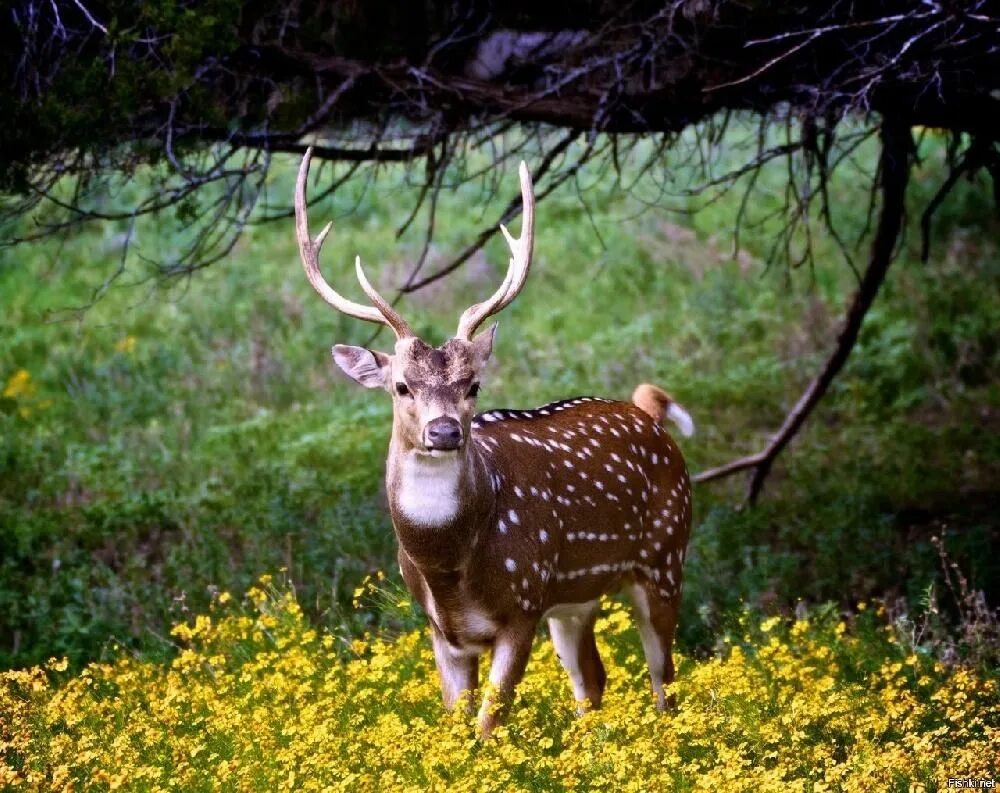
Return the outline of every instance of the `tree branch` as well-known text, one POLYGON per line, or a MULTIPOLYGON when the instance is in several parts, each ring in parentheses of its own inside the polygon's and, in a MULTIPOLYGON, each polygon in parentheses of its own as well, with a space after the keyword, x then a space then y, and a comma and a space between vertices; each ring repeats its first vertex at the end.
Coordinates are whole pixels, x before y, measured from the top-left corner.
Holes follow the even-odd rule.
POLYGON ((757 453, 700 473, 692 478, 694 482, 707 482, 750 468, 746 500, 750 504, 755 503, 776 458, 797 433, 843 366, 856 342, 864 319, 877 295, 892 261, 905 213, 905 195, 910 173, 910 158, 914 147, 908 121, 898 117, 885 117, 881 129, 882 146, 880 164, 882 205, 867 267, 848 309, 835 347, 823 368, 808 386, 764 449, 757 453))

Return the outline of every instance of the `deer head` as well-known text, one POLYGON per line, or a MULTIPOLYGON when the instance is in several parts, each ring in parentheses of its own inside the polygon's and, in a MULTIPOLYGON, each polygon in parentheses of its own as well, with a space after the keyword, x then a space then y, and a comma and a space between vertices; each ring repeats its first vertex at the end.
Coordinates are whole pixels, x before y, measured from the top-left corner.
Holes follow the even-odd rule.
POLYGON ((296 185, 295 200, 296 234, 303 266, 310 283, 326 302, 348 316, 391 327, 396 337, 393 354, 350 345, 334 345, 333 360, 350 377, 367 388, 382 388, 392 395, 394 411, 394 437, 402 449, 432 456, 446 455, 461 450, 468 441, 483 367, 491 355, 496 323, 478 335, 473 335, 484 320, 508 306, 523 288, 530 266, 533 245, 534 197, 530 173, 522 161, 519 172, 523 205, 522 235, 515 240, 504 226, 500 227, 512 252, 505 280, 490 298, 463 311, 455 336, 436 348, 417 337, 403 318, 371 285, 357 256, 355 262, 357 280, 373 305, 366 306, 344 298, 326 282, 319 269, 319 253, 332 225, 328 223, 314 240, 308 231, 306 188, 312 149, 308 149, 302 161, 296 185))

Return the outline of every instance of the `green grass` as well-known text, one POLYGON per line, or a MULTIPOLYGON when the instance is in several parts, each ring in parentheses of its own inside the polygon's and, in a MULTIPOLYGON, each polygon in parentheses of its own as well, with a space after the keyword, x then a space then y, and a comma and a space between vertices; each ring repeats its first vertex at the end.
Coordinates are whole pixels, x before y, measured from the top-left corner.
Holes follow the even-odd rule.
MULTIPOLYGON (((139 256, 130 256, 124 276, 86 313, 76 312, 119 264, 124 228, 109 223, 41 244, 0 250, 0 389, 23 368, 36 391, 0 399, 0 666, 20 666, 65 653, 76 664, 101 655, 113 640, 153 656, 172 651, 165 627, 189 610, 204 610, 216 590, 242 591, 262 573, 286 567, 309 617, 340 631, 385 624, 397 616, 350 608, 351 593, 365 574, 381 568, 395 575, 395 543, 383 504, 381 476, 391 417, 388 398, 353 386, 333 370, 330 345, 367 342, 372 327, 337 315, 312 293, 298 263, 291 221, 254 226, 229 258, 185 281, 154 282, 139 256)), ((939 571, 930 536, 945 531, 949 551, 979 588, 997 587, 999 522, 989 500, 1000 482, 1000 413, 996 226, 983 211, 987 186, 971 183, 944 206, 931 263, 919 264, 911 238, 869 318, 846 370, 807 427, 777 465, 759 509, 738 511, 742 480, 699 487, 680 642, 688 652, 711 647, 743 603, 766 610, 792 608, 799 599, 849 606, 858 599, 905 597, 914 606, 939 571)), ((824 358, 854 279, 829 236, 814 230, 816 265, 791 272, 763 264, 780 219, 762 220, 780 199, 781 168, 763 177, 738 259, 731 256, 736 193, 689 215, 667 216, 596 182, 584 208, 574 190, 561 190, 539 205, 535 264, 525 292, 504 313, 480 406, 527 406, 578 393, 627 398, 636 382, 653 381, 669 389, 694 415, 699 433, 682 445, 694 471, 760 447, 824 358)), ((338 219, 324 255, 326 277, 352 296, 361 297, 349 268, 356 251, 385 291, 402 280, 423 245, 419 221, 398 240, 394 232, 417 198, 401 171, 387 167, 373 187, 357 180, 312 212, 313 224, 338 219)), ((499 238, 451 279, 401 303, 418 332, 438 343, 453 332, 462 307, 495 289, 507 259, 499 238)), ((442 196, 429 270, 443 263, 497 213, 516 181, 508 174, 504 196, 484 206, 474 184, 442 196)), ((189 236, 182 217, 163 216, 137 225, 137 253, 169 260, 189 236)), ((848 238, 864 227, 864 186, 844 176, 833 187, 838 222, 848 238)), ((936 148, 915 178, 912 213, 935 188, 942 171, 936 148)), ((289 196, 296 162, 279 160, 270 178, 273 195, 289 196)))

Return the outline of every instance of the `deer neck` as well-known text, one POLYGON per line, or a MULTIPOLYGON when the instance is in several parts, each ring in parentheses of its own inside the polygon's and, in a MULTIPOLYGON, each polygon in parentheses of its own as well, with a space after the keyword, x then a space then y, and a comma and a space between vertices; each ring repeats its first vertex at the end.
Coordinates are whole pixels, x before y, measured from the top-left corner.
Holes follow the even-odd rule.
POLYGON ((454 453, 432 455, 420 450, 407 447, 393 435, 387 465, 387 489, 393 522, 401 547, 418 566, 443 570, 461 570, 471 557, 479 540, 480 530, 494 510, 495 496, 485 462, 471 441, 454 453))

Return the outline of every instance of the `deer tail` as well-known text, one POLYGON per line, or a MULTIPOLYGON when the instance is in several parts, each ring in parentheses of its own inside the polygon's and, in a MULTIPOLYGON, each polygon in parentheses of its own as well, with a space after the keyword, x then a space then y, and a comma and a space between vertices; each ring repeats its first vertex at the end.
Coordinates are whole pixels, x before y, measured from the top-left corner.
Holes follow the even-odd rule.
POLYGON ((646 383, 638 385, 632 396, 633 403, 648 414, 656 421, 661 424, 668 418, 678 427, 682 435, 689 437, 694 434, 695 426, 691 415, 667 393, 663 389, 651 384, 646 383))

